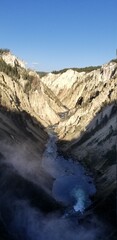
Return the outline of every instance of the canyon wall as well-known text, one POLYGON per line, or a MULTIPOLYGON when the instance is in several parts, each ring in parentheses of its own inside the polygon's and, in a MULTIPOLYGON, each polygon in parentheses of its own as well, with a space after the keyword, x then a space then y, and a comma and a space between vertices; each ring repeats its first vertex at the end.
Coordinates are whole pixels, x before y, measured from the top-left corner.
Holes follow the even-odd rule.
MULTIPOLYGON (((52 129, 57 134, 58 140, 58 151, 68 157, 72 156, 74 160, 82 162, 87 167, 91 169, 96 180, 97 186, 97 198, 104 200, 108 198, 115 199, 116 179, 116 148, 117 126, 117 107, 116 103, 117 99, 117 65, 116 61, 112 61, 104 65, 98 69, 90 72, 80 72, 70 69, 63 73, 53 74, 55 73, 50 73, 41 78, 37 73, 29 69, 24 68, 22 64, 18 63, 11 54, 8 58, 0 57, 0 63, 2 67, 0 73, 0 126, 1 140, 6 144, 1 144, 1 149, 7 147, 8 143, 17 147, 19 145, 21 150, 25 139, 25 148, 28 153, 28 156, 38 154, 38 158, 41 160, 48 138, 48 129, 52 129), (7 65, 9 69, 10 62, 7 61, 9 58, 11 62, 11 68, 7 73, 7 65), (14 60, 16 64, 12 64, 14 60)), ((52 179, 47 177, 51 183, 47 188, 48 183, 42 177, 46 191, 50 193, 50 187, 52 183, 52 179)), ((24 175, 30 178, 30 171, 28 172, 25 168, 24 175)), ((36 184, 38 182, 38 178, 34 170, 36 184)), ((16 169, 20 168, 19 164, 16 169)))

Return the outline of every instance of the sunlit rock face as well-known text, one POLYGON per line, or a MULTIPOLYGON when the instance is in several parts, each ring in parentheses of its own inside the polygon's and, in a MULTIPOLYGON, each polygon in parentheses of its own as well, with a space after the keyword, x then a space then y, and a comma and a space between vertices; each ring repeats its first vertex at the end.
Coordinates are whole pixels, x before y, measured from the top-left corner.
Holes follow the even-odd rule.
POLYGON ((26 65, 24 61, 22 60, 21 60, 9 51, 7 52, 3 52, 1 55, 1 56, 6 63, 11 65, 13 68, 16 64, 17 65, 22 68, 26 68, 26 65))
POLYGON ((12 110, 21 111, 25 111, 29 113, 30 115, 34 117, 45 126, 48 127, 46 126, 57 124, 60 120, 60 116, 59 118, 58 112, 64 111, 65 108, 62 104, 56 97, 44 84, 40 82, 39 76, 33 77, 32 85, 30 86, 29 80, 25 79, 22 78, 21 74, 20 79, 12 78, 8 76, 4 73, 0 73, 0 99, 1 105, 8 108, 12 110))
MULTIPOLYGON (((80 72, 80 73, 71 69, 66 71, 65 73, 59 74, 53 74, 51 73, 41 79, 56 95, 68 109, 72 109, 77 106, 81 106, 82 104, 87 102, 87 100, 91 101, 100 95, 101 91, 107 90, 107 88, 109 92, 109 88, 114 87, 115 81, 111 79, 115 79, 117 76, 117 63, 113 62, 104 65, 100 68, 96 70, 92 71, 88 73, 84 72, 80 72), (110 85, 109 83, 111 83, 111 87, 110 85), (106 84, 105 83, 107 83, 107 87, 106 84), (83 97, 83 99, 80 98, 83 97)), ((102 102, 104 102, 106 97, 103 96, 102 102)))
MULTIPOLYGON (((93 121, 94 117, 97 121, 96 117, 99 112, 103 112, 103 107, 111 103, 116 100, 116 95, 117 95, 116 91, 117 73, 117 63, 111 63, 104 65, 99 69, 93 71, 89 73, 84 73, 86 72, 79 73, 72 70, 68 70, 68 71, 62 74, 57 75, 53 74, 49 75, 46 77, 42 78, 42 80, 47 86, 51 88, 60 100, 65 105, 67 109, 61 117, 62 118, 57 128, 58 133, 60 138, 65 140, 70 141, 79 137, 83 131, 87 130, 87 128, 91 128, 90 126, 92 122, 92 128, 93 128, 95 124, 93 121)), ((106 111, 110 111, 110 109, 107 108, 106 111)))

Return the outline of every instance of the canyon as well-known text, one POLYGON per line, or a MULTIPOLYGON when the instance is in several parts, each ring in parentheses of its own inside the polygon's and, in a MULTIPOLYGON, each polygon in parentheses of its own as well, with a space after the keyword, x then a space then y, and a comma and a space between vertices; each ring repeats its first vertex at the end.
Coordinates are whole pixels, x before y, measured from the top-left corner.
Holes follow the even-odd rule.
MULTIPOLYGON (((0 206, 0 220, 1 224, 0 231, 4 239, 23 239, 18 231, 18 225, 15 226, 17 211, 13 213, 12 209, 16 208, 29 209, 26 211, 32 211, 32 216, 36 218, 34 210, 28 208, 32 206, 39 209, 39 218, 41 218, 43 213, 47 215, 53 212, 63 212, 66 207, 52 195, 53 184, 55 180, 55 176, 48 171, 49 167, 42 168, 42 162, 49 141, 51 136, 55 136, 55 143, 54 148, 59 156, 69 160, 70 158, 76 164, 82 164, 86 170, 86 173, 90 172, 96 184, 96 192, 92 198, 93 202, 92 207, 93 211, 106 217, 107 225, 112 223, 112 230, 115 223, 116 213, 116 151, 117 129, 117 63, 116 59, 109 62, 94 70, 87 72, 84 67, 84 71, 69 69, 64 72, 49 73, 42 77, 35 71, 26 68, 24 62, 15 57, 11 52, 5 53, 0 54, 0 163, 1 173, 0 180, 1 184, 0 191, 1 195, 0 206), (14 221, 13 225, 8 225, 12 214, 14 221), (16 230, 11 235, 9 233, 14 226, 16 230)), ((50 147, 49 159, 54 156, 56 160, 55 152, 50 147)), ((23 232, 25 239, 33 239, 28 234, 23 232)), ((83 239, 99 239, 92 236, 83 239)), ((24 219, 26 220, 29 216, 25 212, 24 219)), ((110 239, 114 239, 115 233, 111 235, 110 239)), ((81 221, 85 221, 82 216, 81 221)), ((54 220, 58 222, 55 216, 54 220)), ((19 211, 19 219, 21 218, 19 211)), ((63 239, 67 239, 66 235, 63 239)), ((75 235, 72 239, 76 239, 75 235)), ((82 235, 80 230, 79 235, 82 235)), ((35 230, 32 230, 33 234, 35 230)))

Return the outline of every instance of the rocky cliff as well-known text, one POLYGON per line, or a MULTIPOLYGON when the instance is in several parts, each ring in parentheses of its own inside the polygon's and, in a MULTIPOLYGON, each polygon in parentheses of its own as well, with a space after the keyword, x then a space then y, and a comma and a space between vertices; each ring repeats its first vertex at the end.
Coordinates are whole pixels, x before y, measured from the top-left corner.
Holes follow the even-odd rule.
POLYGON ((25 74, 20 72, 18 80, 17 77, 18 76, 14 77, 9 76, 3 72, 0 72, 0 101, 1 105, 8 108, 9 109, 21 111, 24 110, 32 116, 37 117, 35 118, 45 126, 53 125, 59 122, 60 120, 59 114, 57 113, 65 110, 65 108, 63 105, 51 90, 45 85, 41 82, 39 76, 35 73, 32 74, 30 71, 25 74))

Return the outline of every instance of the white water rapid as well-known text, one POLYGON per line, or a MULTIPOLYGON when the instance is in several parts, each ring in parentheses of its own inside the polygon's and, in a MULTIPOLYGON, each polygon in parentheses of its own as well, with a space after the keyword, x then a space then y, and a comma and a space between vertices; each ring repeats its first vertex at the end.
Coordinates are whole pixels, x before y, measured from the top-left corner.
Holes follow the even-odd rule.
POLYGON ((72 159, 66 159, 63 157, 58 155, 56 143, 56 136, 50 133, 50 137, 45 151, 43 157, 42 162, 42 166, 48 173, 52 175, 55 179, 52 192, 54 198, 58 201, 69 207, 74 211, 71 212, 78 212, 83 213, 85 209, 91 205, 91 202, 90 197, 95 194, 96 190, 95 186, 93 182, 93 178, 87 174, 84 168, 81 164, 75 162, 74 163, 72 159))

